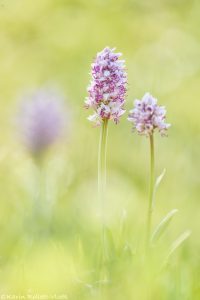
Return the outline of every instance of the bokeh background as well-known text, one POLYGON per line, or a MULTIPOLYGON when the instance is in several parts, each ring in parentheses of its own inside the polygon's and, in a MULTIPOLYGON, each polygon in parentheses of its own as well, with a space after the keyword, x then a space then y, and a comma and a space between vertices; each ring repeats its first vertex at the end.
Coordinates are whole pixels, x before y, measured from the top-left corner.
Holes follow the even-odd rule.
POLYGON ((200 180, 199 174, 200 166, 199 159, 200 125, 199 121, 200 101, 200 2, 181 0, 87 0, 0 0, 0 68, 1 72, 0 87, 0 232, 0 294, 65 294, 70 299, 182 299, 200 299, 200 246, 199 233, 200 219, 199 198, 200 180), (100 130, 86 120, 89 112, 83 109, 84 100, 87 94, 86 89, 90 79, 90 65, 97 52, 107 46, 116 47, 126 61, 128 73, 128 95, 126 105, 127 112, 132 107, 134 98, 141 98, 147 90, 159 99, 159 103, 167 107, 167 119, 172 125, 167 139, 156 135, 156 174, 159 175, 165 167, 166 173, 156 196, 156 208, 153 218, 154 226, 169 211, 176 207, 179 211, 156 250, 158 259, 151 267, 151 274, 156 273, 156 278, 150 280, 151 296, 146 281, 147 276, 140 253, 144 232, 147 204, 149 165, 149 147, 147 139, 131 132, 131 126, 124 115, 119 125, 109 123, 108 154, 108 180, 106 214, 111 246, 110 281, 105 284, 103 293, 99 294, 96 274, 97 260, 97 253, 100 246, 100 206, 97 195, 97 155, 100 130), (33 90, 45 85, 55 86, 65 95, 67 116, 70 120, 70 127, 66 136, 49 152, 45 162, 44 175, 45 194, 48 200, 53 204, 50 234, 34 239, 31 232, 31 204, 35 190, 36 167, 31 157, 18 138, 18 130, 15 125, 15 117, 21 97, 26 91, 33 90), (167 269, 159 274, 155 271, 161 262, 171 243, 186 229, 191 229, 192 235, 174 254, 167 269))

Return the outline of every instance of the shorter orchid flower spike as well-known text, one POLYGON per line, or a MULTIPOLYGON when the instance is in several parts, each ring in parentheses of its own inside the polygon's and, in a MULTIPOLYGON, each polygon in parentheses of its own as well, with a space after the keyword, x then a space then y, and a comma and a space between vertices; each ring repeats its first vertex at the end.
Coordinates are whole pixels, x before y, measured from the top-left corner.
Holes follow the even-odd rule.
POLYGON ((167 131, 168 129, 171 125, 165 122, 166 116, 166 110, 164 106, 161 106, 157 105, 157 99, 154 98, 151 94, 147 93, 146 93, 141 100, 135 100, 134 103, 134 107, 129 113, 128 121, 130 121, 133 125, 133 129, 137 131, 139 133, 137 134, 148 136, 152 135, 157 128, 159 132, 160 132, 161 136, 166 136, 167 131))

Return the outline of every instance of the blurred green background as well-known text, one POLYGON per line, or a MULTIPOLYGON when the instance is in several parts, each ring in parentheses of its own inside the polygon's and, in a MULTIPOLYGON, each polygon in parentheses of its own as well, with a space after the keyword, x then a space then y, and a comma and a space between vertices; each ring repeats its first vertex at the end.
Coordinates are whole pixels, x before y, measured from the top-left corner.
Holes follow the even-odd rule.
POLYGON ((200 242, 199 238, 200 216, 199 202, 200 170, 199 156, 200 128, 199 116, 200 106, 200 1, 172 0, 87 0, 0 0, 0 97, 1 101, 0 114, 1 133, 0 140, 0 294, 65 294, 70 299, 138 299, 194 299, 200 299, 200 242), (147 206, 149 163, 149 147, 147 139, 131 133, 131 126, 124 116, 118 126, 110 122, 109 127, 108 152, 108 182, 106 211, 107 223, 110 231, 111 259, 108 268, 110 272, 110 280, 99 295, 96 271, 97 265, 97 253, 100 246, 100 206, 97 195, 97 154, 100 129, 93 127, 86 119, 91 112, 83 109, 84 99, 87 94, 86 89, 90 79, 90 65, 97 52, 106 46, 116 47, 126 61, 129 82, 126 109, 131 109, 134 98, 141 98, 146 91, 152 93, 167 110, 167 121, 172 124, 168 138, 162 138, 156 134, 156 174, 159 175, 165 167, 166 174, 157 193, 156 210, 153 217, 154 226, 171 209, 178 207, 179 211, 157 249, 157 258, 150 268, 150 273, 156 275, 149 278, 141 258, 141 252, 147 206), (66 109, 70 111, 70 128, 68 136, 53 148, 46 159, 44 174, 46 197, 53 205, 50 236, 34 239, 31 234, 31 204, 35 190, 35 166, 29 155, 18 140, 14 121, 21 95, 28 90, 33 90, 46 84, 56 86, 61 89, 66 97, 66 109), (159 266, 172 241, 182 232, 188 228, 192 231, 192 235, 173 256, 167 269, 157 274, 159 266))

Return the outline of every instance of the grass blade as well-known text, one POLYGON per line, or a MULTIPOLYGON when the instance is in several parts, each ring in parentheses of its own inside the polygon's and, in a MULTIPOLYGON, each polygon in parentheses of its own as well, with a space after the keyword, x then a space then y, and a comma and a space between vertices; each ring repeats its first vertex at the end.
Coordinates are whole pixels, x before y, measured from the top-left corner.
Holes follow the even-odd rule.
POLYGON ((158 241, 159 239, 163 234, 167 228, 171 221, 174 216, 178 211, 177 209, 174 209, 168 213, 161 221, 157 226, 154 231, 152 235, 151 242, 154 243, 158 241))
POLYGON ((161 182, 166 172, 166 169, 164 169, 162 173, 157 177, 155 184, 155 189, 157 189, 161 182))
POLYGON ((186 239, 188 239, 191 234, 191 231, 189 230, 187 230, 181 234, 172 244, 170 248, 169 252, 166 258, 166 261, 165 262, 167 263, 172 254, 176 251, 176 249, 180 247, 186 239))
POLYGON ((166 172, 166 169, 164 169, 161 174, 157 177, 154 185, 154 193, 152 205, 152 209, 154 209, 155 205, 155 197, 156 191, 160 184, 166 172))

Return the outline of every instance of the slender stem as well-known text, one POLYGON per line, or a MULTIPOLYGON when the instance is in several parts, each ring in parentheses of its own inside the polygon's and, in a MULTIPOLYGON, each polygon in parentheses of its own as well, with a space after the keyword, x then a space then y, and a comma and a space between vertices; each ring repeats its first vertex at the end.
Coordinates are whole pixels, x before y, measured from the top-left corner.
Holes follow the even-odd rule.
POLYGON ((155 174, 154 159, 154 142, 153 135, 152 133, 149 137, 150 143, 150 173, 149 192, 149 199, 147 216, 147 220, 146 239, 146 251, 148 252, 150 240, 151 230, 151 225, 153 208, 152 205, 153 205, 154 189, 155 174))
POLYGON ((35 196, 33 200, 33 226, 35 229, 35 235, 37 238, 40 237, 48 236, 49 232, 50 220, 50 209, 49 204, 47 200, 46 187, 46 177, 44 165, 44 161, 42 160, 35 160, 35 196))
POLYGON ((42 161, 38 160, 35 160, 35 193, 33 201, 33 217, 32 215, 33 221, 33 225, 35 237, 39 237, 43 228, 41 221, 43 217, 44 204, 43 203, 44 199, 43 198, 44 194, 43 185, 43 166, 42 161))
POLYGON ((101 207, 102 211, 101 210, 102 218, 102 241, 103 257, 103 261, 105 261, 106 257, 105 235, 105 224, 104 207, 105 203, 106 187, 106 155, 107 145, 108 125, 108 121, 109 120, 105 119, 102 124, 100 138, 99 147, 98 166, 98 187, 99 199, 101 203, 101 207))

